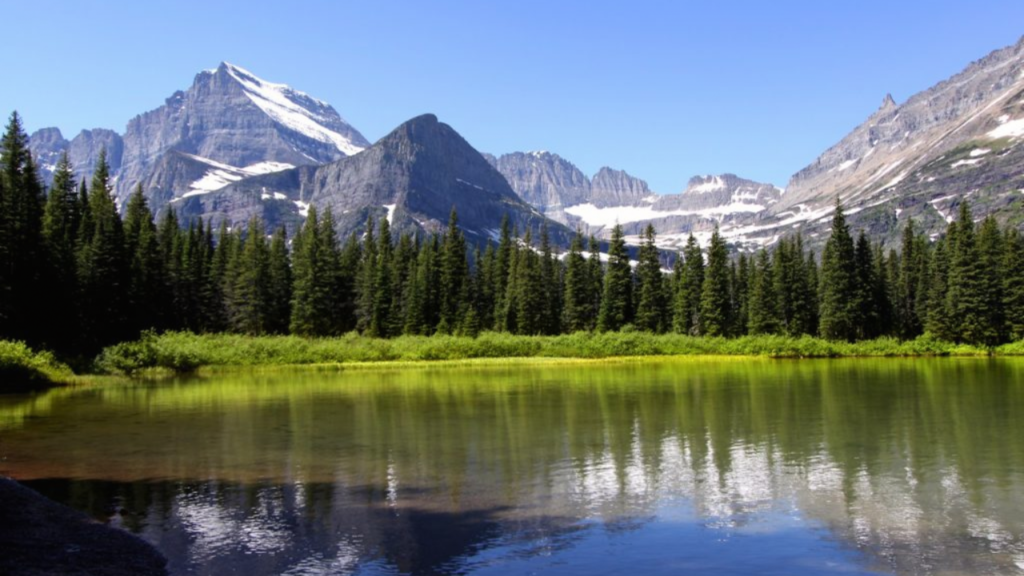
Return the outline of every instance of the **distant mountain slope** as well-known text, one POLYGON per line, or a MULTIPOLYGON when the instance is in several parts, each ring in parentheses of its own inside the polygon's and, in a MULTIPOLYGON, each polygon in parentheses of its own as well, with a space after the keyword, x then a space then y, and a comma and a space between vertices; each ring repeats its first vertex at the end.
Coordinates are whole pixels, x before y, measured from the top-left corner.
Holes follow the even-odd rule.
POLYGON ((690 232, 705 240, 716 226, 748 226, 759 222, 768 209, 780 198, 781 190, 771 185, 751 181, 729 174, 714 176, 698 176, 691 179, 685 191, 679 194, 658 195, 651 192, 646 182, 623 171, 604 167, 590 180, 575 165, 556 154, 548 152, 518 152, 489 158, 518 194, 550 218, 605 238, 616 223, 622 224, 630 242, 639 243, 639 235, 649 222, 658 230, 660 246, 668 248, 683 244, 690 232))
POLYGON ((188 90, 176 92, 160 107, 135 117, 130 121, 123 136, 104 130, 85 131, 68 143, 56 129, 42 129, 31 136, 30 144, 43 165, 46 178, 61 151, 67 150, 79 175, 88 176, 101 147, 106 146, 115 178, 115 193, 122 202, 138 183, 143 183, 156 208, 176 197, 197 191, 197 186, 209 188, 217 177, 216 170, 252 173, 274 167, 282 169, 300 165, 323 164, 357 153, 369 146, 369 142, 328 104, 282 84, 268 82, 235 65, 223 63, 218 68, 199 73, 188 90), (193 156, 194 161, 208 165, 207 172, 199 173, 192 169, 170 169, 184 158, 179 153, 193 156), (160 183, 157 189, 148 188, 155 182, 160 183))
MULTIPOLYGON (((452 128, 429 114, 410 119, 362 153, 318 167, 303 167, 241 179, 212 192, 179 198, 173 202, 185 216, 207 216, 217 222, 224 220, 233 226, 242 225, 253 216, 262 216, 271 226, 284 225, 294 230, 302 221, 311 205, 320 210, 331 209, 341 235, 363 231, 367 218, 388 218, 396 232, 431 232, 443 229, 453 206, 457 208, 461 225, 471 243, 478 244, 497 238, 502 218, 506 215, 521 232, 531 228, 535 234, 546 220, 541 213, 520 198, 496 169, 452 128)), ((551 238, 559 245, 567 245, 571 232, 563 226, 550 221, 551 238)))

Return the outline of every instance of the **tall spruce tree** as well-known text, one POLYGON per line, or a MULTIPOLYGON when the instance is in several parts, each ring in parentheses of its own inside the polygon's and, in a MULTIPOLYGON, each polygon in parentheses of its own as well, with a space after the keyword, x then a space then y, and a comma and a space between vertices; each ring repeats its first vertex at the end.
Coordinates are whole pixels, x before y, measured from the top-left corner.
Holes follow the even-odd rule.
POLYGON ((392 325, 391 312, 394 296, 392 287, 393 273, 393 249, 389 221, 382 217, 379 228, 378 245, 376 252, 377 262, 375 267, 376 277, 373 285, 374 295, 374 304, 370 324, 367 330, 367 334, 373 337, 380 337, 385 338, 395 335, 390 332, 392 325))
POLYGON ((749 316, 748 325, 748 332, 753 335, 766 334, 777 334, 780 330, 780 315, 777 308, 780 301, 776 294, 776 279, 775 266, 766 249, 762 248, 758 253, 754 262, 748 312, 749 316))
POLYGON ((272 333, 279 334, 286 334, 289 330, 293 281, 290 258, 288 249, 286 231, 281 227, 275 231, 271 241, 268 258, 269 294, 267 330, 272 333))
POLYGON ((822 260, 820 281, 822 285, 820 307, 819 332, 822 337, 832 340, 854 340, 857 336, 859 328, 861 300, 857 280, 857 267, 854 243, 849 231, 841 205, 837 198, 830 236, 826 243, 822 260))
POLYGON ((674 318, 674 330, 678 333, 694 335, 699 334, 700 324, 700 302, 705 273, 705 267, 700 245, 694 236, 690 234, 682 254, 683 262, 681 276, 677 283, 673 306, 674 318))
POLYGON ((989 323, 988 311, 986 309, 985 275, 972 214, 968 203, 965 201, 960 204, 955 231, 955 235, 951 235, 951 247, 948 281, 947 306, 954 324, 954 337, 956 341, 974 344, 986 344, 991 341, 994 328, 989 323))
POLYGON ((88 222, 91 228, 86 235, 88 242, 79 246, 79 283, 82 295, 85 336, 94 348, 132 337, 131 330, 126 328, 126 313, 122 296, 128 291, 129 275, 122 224, 110 190, 109 173, 105 150, 101 150, 94 172, 89 197, 89 219, 82 222, 88 222))
POLYGON ((156 226, 140 185, 135 190, 131 196, 127 205, 124 223, 125 241, 125 253, 129 263, 129 281, 127 301, 133 331, 164 328, 163 321, 167 301, 166 279, 156 226))
POLYGON ((624 233, 621 225, 616 224, 613 229, 609 247, 609 258, 604 278, 603 291, 597 325, 597 330, 602 332, 609 331, 617 331, 633 320, 632 310, 633 290, 632 272, 629 261, 629 257, 624 238, 624 233))
POLYGON ((444 333, 449 333, 458 326, 464 313, 467 293, 468 267, 466 259, 467 251, 465 240, 462 232, 458 225, 458 215, 454 206, 450 213, 448 225, 442 240, 442 253, 440 281, 440 313, 438 331, 444 333))
POLYGON ((948 303, 950 255, 951 238, 956 235, 956 226, 953 222, 947 229, 947 236, 939 239, 934 248, 929 271, 928 290, 928 306, 925 318, 925 331, 934 337, 942 340, 951 341, 956 340, 956 330, 948 303))
POLYGON ((578 228, 571 242, 569 251, 566 257, 566 264, 562 326, 568 332, 587 331, 593 313, 591 301, 589 273, 586 262, 582 253, 583 247, 583 234, 578 228))
POLYGON ((0 191, 0 337, 23 339, 35 344, 43 342, 48 322, 39 320, 46 315, 41 305, 45 298, 39 298, 45 288, 45 268, 39 264, 46 261, 47 251, 42 233, 43 191, 28 144, 28 137, 22 128, 20 116, 14 111, 0 142, 0 180, 2 184, 0 191))
POLYGON ((700 309, 700 334, 708 336, 731 336, 732 326, 728 249, 716 226, 711 238, 708 251, 708 264, 701 292, 700 309))
POLYGON ((636 269, 638 298, 635 324, 638 329, 658 333, 663 332, 669 323, 668 319, 665 282, 664 276, 662 272, 658 249, 656 245, 656 233, 652 224, 648 224, 644 231, 643 242, 638 255, 638 264, 636 269))
POLYGON ((1010 228, 1005 235, 1005 243, 1003 269, 1003 307, 1008 335, 1010 341, 1016 341, 1024 339, 1024 240, 1018 230, 1010 228))
POLYGON ((247 231, 241 250, 234 262, 233 270, 229 274, 229 291, 227 295, 230 325, 235 332, 256 335, 267 333, 269 329, 269 318, 271 311, 271 295, 269 261, 269 253, 262 221, 255 217, 247 224, 247 231))

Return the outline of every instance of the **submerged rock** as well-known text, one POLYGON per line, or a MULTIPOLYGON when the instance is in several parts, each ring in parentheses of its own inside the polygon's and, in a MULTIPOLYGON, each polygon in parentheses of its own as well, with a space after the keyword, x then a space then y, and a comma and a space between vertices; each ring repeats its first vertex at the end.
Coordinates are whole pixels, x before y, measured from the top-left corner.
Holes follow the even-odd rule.
POLYGON ((101 524, 83 513, 50 500, 10 479, 0 477, 0 556, 0 574, 11 576, 23 576, 73 574, 87 574, 95 576, 145 575, 166 575, 167 560, 152 546, 130 533, 101 524))

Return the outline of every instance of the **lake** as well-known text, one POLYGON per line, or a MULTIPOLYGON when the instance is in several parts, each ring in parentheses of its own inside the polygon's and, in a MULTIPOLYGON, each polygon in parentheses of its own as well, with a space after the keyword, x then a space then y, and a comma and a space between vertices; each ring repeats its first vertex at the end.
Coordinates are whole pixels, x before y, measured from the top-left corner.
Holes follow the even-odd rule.
POLYGON ((1024 574, 1024 359, 821 360, 691 359, 596 363, 550 363, 399 369, 233 371, 199 378, 54 390, 39 396, 0 396, 0 471, 55 499, 140 535, 167 555, 172 574, 840 574, 1024 574))

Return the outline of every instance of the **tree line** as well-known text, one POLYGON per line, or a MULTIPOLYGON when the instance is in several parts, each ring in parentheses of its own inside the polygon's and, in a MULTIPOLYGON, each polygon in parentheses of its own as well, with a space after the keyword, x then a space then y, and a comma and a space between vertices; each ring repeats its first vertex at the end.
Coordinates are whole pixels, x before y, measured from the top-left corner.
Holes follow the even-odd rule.
POLYGON ((170 208, 156 221, 139 186, 121 212, 112 197, 109 168, 102 152, 90 182, 75 182, 66 153, 58 162, 49 191, 42 186, 18 115, 13 114, 0 144, 0 338, 22 340, 66 354, 86 356, 109 344, 138 337, 144 329, 333 336, 355 330, 375 338, 439 333, 473 335, 486 330, 532 335, 587 331, 637 330, 728 337, 750 334, 814 335, 849 341, 887 336, 910 340, 926 332, 944 340, 990 346, 1024 337, 1024 241, 1016 229, 1002 230, 990 216, 977 225, 966 202, 960 204, 958 217, 934 243, 907 223, 899 250, 886 252, 862 232, 854 241, 839 202, 820 261, 797 234, 750 255, 732 256, 716 228, 705 251, 692 235, 677 257, 669 259, 657 247, 654 226, 645 229, 635 262, 631 261, 621 226, 613 228, 606 256, 595 238, 578 232, 564 255, 552 246, 546 227, 521 233, 504 220, 497 241, 469 247, 453 210, 445 230, 430 235, 392 234, 388 219, 368 220, 364 233, 339 239, 331 212, 313 209, 290 242, 282 228, 270 234, 256 217, 242 230, 195 221, 181 222, 170 208))

